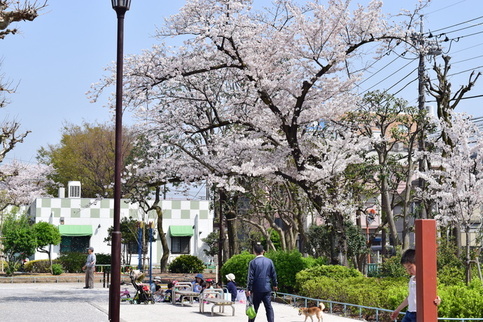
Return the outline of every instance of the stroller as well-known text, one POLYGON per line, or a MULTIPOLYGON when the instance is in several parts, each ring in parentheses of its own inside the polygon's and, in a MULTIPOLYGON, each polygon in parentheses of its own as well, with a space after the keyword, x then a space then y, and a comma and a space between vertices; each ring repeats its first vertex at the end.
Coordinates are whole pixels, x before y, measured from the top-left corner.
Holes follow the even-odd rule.
POLYGON ((146 275, 138 270, 133 270, 130 275, 131 282, 135 289, 136 289, 136 293, 130 302, 131 304, 135 303, 138 304, 142 303, 147 304, 149 303, 154 304, 155 300, 149 286, 141 283, 146 275))

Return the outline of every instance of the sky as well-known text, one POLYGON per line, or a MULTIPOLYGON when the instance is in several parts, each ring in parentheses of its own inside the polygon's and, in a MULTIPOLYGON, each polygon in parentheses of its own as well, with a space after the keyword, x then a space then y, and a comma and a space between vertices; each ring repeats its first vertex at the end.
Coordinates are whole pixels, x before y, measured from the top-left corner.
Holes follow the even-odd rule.
MULTIPOLYGON (((14 159, 35 164, 37 152, 41 147, 60 143, 63 125, 112 121, 112 115, 107 106, 107 94, 98 102, 91 104, 86 94, 92 84, 101 79, 106 73, 103 69, 116 60, 116 41, 117 21, 116 14, 108 0, 85 0, 78 2, 62 0, 48 0, 48 6, 35 21, 17 23, 12 26, 20 29, 20 33, 0 40, 0 75, 16 89, 15 93, 8 95, 9 105, 1 111, 3 120, 15 120, 21 123, 21 131, 31 131, 22 144, 18 144, 6 157, 5 163, 14 159)), ((426 34, 432 33, 446 52, 452 56, 452 79, 454 90, 465 82, 470 70, 483 68, 483 16, 483 2, 479 0, 433 0, 430 6, 424 10, 423 24, 426 34), (449 41, 443 41, 447 36, 449 41)), ((180 0, 169 1, 155 0, 132 0, 131 8, 126 14, 125 22, 124 55, 138 54, 159 42, 153 37, 157 26, 161 26, 165 18, 177 12, 186 1, 180 0)), ((417 75, 413 70, 418 64, 417 57, 407 54, 403 56, 391 55, 372 66, 368 78, 360 87, 360 91, 391 88, 390 92, 408 100, 410 104, 417 105, 417 81, 412 81, 417 75)), ((457 110, 480 118, 483 114, 481 106, 483 100, 483 79, 483 75, 469 96, 477 97, 462 101, 457 110)), ((413 10, 418 0, 385 0, 384 11, 395 13, 404 8, 413 10)), ((270 0, 254 0, 257 6, 270 5, 270 0)), ((426 68, 431 65, 428 57, 426 68)), ((368 3, 362 0, 354 2, 368 3)), ((429 105, 432 100, 427 97, 429 105)))

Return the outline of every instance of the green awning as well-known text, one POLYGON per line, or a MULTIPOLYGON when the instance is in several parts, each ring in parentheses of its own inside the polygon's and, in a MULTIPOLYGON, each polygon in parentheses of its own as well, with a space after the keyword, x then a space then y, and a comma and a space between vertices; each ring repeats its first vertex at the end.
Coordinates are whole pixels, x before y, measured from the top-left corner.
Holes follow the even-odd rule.
POLYGON ((189 225, 171 225, 169 228, 170 236, 173 237, 182 237, 193 236, 193 227, 189 225))
POLYGON ((90 225, 59 225, 59 231, 61 236, 91 236, 92 234, 92 226, 90 225))

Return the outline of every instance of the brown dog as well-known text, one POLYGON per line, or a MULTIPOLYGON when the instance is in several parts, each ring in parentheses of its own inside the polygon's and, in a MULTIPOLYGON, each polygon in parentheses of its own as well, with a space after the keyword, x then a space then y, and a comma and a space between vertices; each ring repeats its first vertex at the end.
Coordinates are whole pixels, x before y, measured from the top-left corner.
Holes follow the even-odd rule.
POLYGON ((304 307, 303 308, 299 308, 299 315, 305 315, 305 319, 304 322, 307 321, 307 318, 310 317, 312 322, 313 322, 313 318, 314 314, 317 318, 317 321, 319 322, 323 321, 322 312, 325 308, 325 305, 322 303, 320 303, 318 307, 312 307, 308 308, 304 307))

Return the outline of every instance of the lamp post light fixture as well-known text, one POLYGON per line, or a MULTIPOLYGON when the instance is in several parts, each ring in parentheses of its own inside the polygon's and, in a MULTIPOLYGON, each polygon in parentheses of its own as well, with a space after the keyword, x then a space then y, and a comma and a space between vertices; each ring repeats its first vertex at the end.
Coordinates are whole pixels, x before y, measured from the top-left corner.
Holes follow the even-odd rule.
POLYGON ((117 12, 117 57, 116 80, 115 132, 115 158, 114 181, 114 205, 113 228, 111 239, 112 243, 111 248, 111 283, 109 291, 109 321, 119 322, 120 318, 120 289, 121 267, 121 242, 120 219, 121 184, 122 158, 122 116, 123 62, 124 17, 126 12, 130 7, 131 0, 111 0, 113 9, 117 12))

